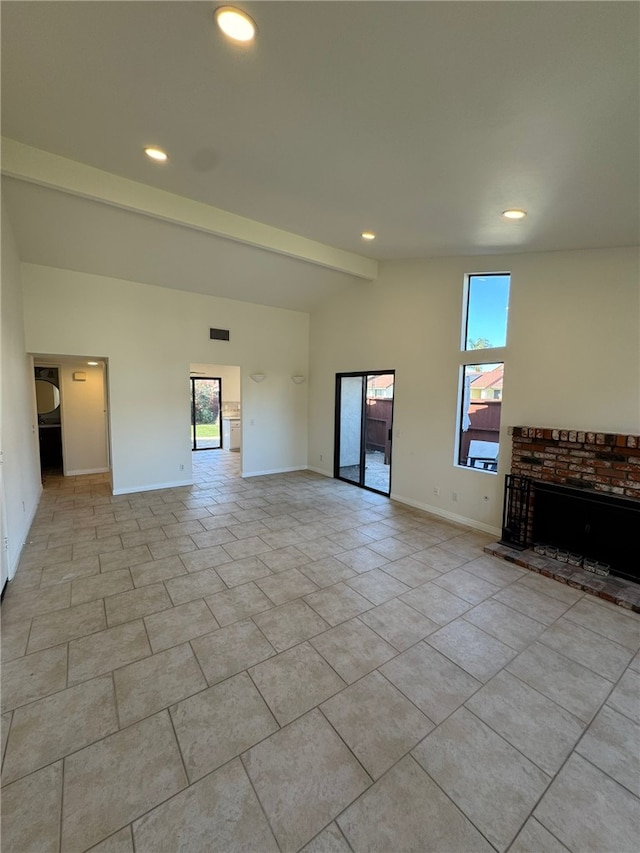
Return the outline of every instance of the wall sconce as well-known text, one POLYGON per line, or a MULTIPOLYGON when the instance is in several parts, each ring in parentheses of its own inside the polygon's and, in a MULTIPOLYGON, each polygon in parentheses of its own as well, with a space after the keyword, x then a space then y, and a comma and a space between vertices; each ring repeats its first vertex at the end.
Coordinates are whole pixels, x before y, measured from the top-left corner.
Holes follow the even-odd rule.
POLYGON ((295 384, 302 384, 305 380, 305 376, 301 375, 293 375, 292 374, 291 379, 295 384))
POLYGON ((263 381, 266 377, 266 375, 262 373, 252 373, 254 374, 250 374, 250 377, 254 382, 259 383, 263 381))

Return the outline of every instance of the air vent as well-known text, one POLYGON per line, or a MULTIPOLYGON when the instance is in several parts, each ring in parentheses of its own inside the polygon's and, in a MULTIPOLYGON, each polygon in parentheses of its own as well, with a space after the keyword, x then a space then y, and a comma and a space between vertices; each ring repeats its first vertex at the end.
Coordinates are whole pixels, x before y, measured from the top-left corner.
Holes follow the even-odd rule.
POLYGON ((230 334, 229 330, 213 328, 210 328, 210 339, 217 340, 230 341, 230 334))

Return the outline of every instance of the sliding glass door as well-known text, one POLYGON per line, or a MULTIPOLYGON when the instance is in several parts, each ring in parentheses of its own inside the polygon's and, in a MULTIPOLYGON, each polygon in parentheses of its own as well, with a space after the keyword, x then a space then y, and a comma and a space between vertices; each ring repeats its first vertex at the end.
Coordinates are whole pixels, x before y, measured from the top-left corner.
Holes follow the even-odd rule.
POLYGON ((221 402, 221 379, 210 377, 191 377, 191 428, 192 450, 200 450, 217 449, 221 447, 221 422, 220 418, 221 402))
POLYGON ((336 374, 336 407, 334 477, 386 495, 390 495, 391 469, 391 449, 395 371, 366 372, 336 374))

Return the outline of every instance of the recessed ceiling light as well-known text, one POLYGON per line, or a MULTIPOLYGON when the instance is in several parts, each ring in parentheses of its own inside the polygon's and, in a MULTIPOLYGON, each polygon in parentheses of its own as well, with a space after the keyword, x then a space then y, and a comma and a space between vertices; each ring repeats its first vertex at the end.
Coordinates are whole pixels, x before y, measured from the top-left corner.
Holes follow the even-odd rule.
POLYGON ((87 364, 91 366, 98 366, 99 362, 95 361, 88 361, 87 364))
POLYGON ((166 162, 168 159, 168 155, 161 149, 154 146, 148 146, 144 148, 144 150, 147 156, 151 159, 157 162, 166 162))
POLYGON ((244 12, 231 6, 222 6, 215 10, 215 19, 220 29, 230 38, 236 41, 243 42, 248 42, 253 40, 256 32, 256 25, 252 18, 244 12))
POLYGON ((523 219, 527 214, 526 210, 518 209, 508 209, 502 212, 502 216, 507 219, 518 220, 523 219))
POLYGON ((377 236, 372 232, 370 232, 366 231, 361 234, 362 239, 370 241, 374 240, 377 236))

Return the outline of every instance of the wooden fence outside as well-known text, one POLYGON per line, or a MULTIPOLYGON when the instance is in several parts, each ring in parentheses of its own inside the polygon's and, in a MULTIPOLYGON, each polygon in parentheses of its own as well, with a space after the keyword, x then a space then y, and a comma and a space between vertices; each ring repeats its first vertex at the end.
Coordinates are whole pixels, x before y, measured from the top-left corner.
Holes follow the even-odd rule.
POLYGON ((470 404, 469 415, 471 423, 469 429, 461 433, 460 458, 460 464, 465 465, 471 440, 477 440, 495 442, 499 441, 500 418, 501 412, 501 401, 487 400, 472 400, 470 404))
MULTIPOLYGON (((460 452, 460 464, 466 464, 470 441, 475 440, 499 442, 500 419, 501 413, 501 401, 487 400, 475 400, 470 403, 469 413, 470 425, 468 430, 462 433, 460 452)), ((385 464, 389 461, 390 449, 389 431, 392 425, 393 399, 377 398, 367 398, 366 450, 383 452, 385 456, 385 464)))
POLYGON ((365 450, 383 452, 385 465, 389 463, 390 451, 389 429, 391 429, 392 421, 393 399, 368 397, 366 401, 366 425, 365 450))

